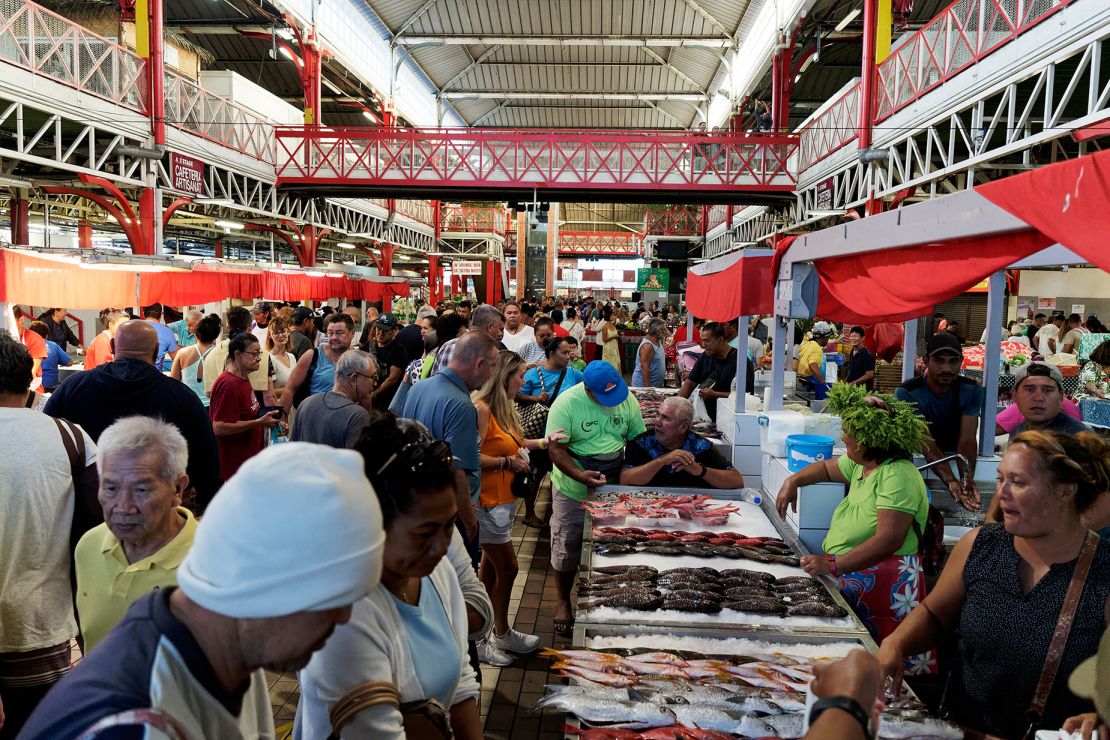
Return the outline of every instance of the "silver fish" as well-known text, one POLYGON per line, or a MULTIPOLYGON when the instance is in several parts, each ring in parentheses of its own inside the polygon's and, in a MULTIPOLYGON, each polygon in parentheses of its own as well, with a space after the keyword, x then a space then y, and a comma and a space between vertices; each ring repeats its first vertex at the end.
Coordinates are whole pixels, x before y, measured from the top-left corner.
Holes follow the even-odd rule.
POLYGON ((616 723, 612 726, 633 729, 639 729, 670 726, 675 724, 676 716, 669 708, 650 703, 626 701, 614 701, 602 699, 586 694, 568 694, 561 693, 547 695, 536 704, 533 711, 537 711, 544 708, 551 708, 572 714, 589 723, 616 723))
POLYGON ((705 705, 675 705, 670 707, 674 713, 679 724, 690 727, 734 733, 738 731, 745 715, 738 713, 732 714, 722 709, 705 705))

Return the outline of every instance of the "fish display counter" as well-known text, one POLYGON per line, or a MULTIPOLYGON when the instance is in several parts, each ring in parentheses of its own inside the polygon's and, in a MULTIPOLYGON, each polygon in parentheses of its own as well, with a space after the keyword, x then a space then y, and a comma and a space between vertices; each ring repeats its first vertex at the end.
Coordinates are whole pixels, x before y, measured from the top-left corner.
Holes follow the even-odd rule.
MULTIPOLYGON (((578 625, 573 648, 544 651, 556 670, 568 679, 568 685, 549 685, 536 709, 555 709, 569 714, 565 729, 568 737, 638 739, 637 730, 614 736, 612 725, 637 726, 643 737, 662 737, 650 730, 667 728, 670 737, 697 738, 800 738, 804 731, 807 690, 815 664, 845 656, 853 649, 876 649, 869 637, 829 637, 756 634, 742 636, 706 635, 692 628, 659 630, 646 627, 630 631, 619 627, 578 625)), ((932 717, 910 692, 901 699, 888 702, 880 718, 877 738, 962 738, 962 730, 932 717)))
POLYGON ((830 578, 812 578, 799 567, 798 558, 807 552, 794 533, 780 524, 754 492, 742 490, 666 489, 603 487, 585 505, 587 514, 576 620, 579 624, 666 627, 697 626, 708 633, 721 632, 867 636, 866 628, 850 609, 830 578))

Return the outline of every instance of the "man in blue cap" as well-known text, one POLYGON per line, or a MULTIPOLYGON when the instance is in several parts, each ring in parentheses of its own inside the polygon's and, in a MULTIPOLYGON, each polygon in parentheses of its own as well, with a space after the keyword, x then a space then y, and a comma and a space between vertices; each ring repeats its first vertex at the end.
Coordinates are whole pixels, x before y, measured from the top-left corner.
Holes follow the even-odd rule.
POLYGON ((559 429, 567 435, 566 441, 551 444, 549 452, 554 467, 552 471, 551 564, 556 572, 559 601, 554 621, 556 634, 570 636, 574 622, 570 598, 579 563, 583 537, 584 513, 581 505, 591 489, 610 483, 619 484, 625 444, 646 431, 640 405, 617 370, 606 361, 594 361, 587 366, 583 374, 583 382, 561 393, 550 408, 547 424, 548 435, 559 429))

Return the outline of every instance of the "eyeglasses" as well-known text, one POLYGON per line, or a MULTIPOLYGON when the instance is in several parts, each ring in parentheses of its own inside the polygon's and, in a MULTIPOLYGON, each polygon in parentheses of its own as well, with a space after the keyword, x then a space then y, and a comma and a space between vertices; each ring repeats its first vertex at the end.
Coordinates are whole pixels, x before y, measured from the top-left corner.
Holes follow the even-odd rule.
POLYGON ((429 442, 412 442, 405 445, 397 452, 392 454, 378 470, 376 475, 380 476, 388 469, 398 461, 402 461, 408 472, 415 474, 434 461, 450 463, 452 457, 449 443, 443 440, 436 440, 429 442))
POLYGON ((257 351, 253 352, 243 352, 245 353, 242 353, 255 358, 260 358, 263 353, 261 352, 263 351, 257 351))
POLYGON ((375 386, 377 382, 377 377, 372 375, 367 374, 360 372, 354 372, 350 374, 353 376, 358 376, 366 378, 374 382, 375 386))

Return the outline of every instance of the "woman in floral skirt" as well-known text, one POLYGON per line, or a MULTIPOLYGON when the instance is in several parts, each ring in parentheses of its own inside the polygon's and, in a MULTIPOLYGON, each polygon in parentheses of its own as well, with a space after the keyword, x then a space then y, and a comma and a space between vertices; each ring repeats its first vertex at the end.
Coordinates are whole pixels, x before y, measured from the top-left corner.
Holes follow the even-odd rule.
MULTIPOLYGON (((829 390, 828 410, 841 416, 846 455, 840 458, 815 462, 787 478, 776 501, 779 514, 785 519, 788 505, 795 508, 799 487, 825 482, 848 483, 849 493, 835 510, 823 546, 825 554, 802 557, 802 567, 812 576, 829 575, 838 578, 841 592, 878 643, 893 631, 926 594, 919 541, 928 517, 928 499, 924 481, 912 461, 913 452, 920 450, 927 433, 925 424, 909 404, 885 395, 868 395, 864 388, 840 383, 829 390)), ((932 653, 907 659, 907 673, 935 673, 936 665, 932 653)))

